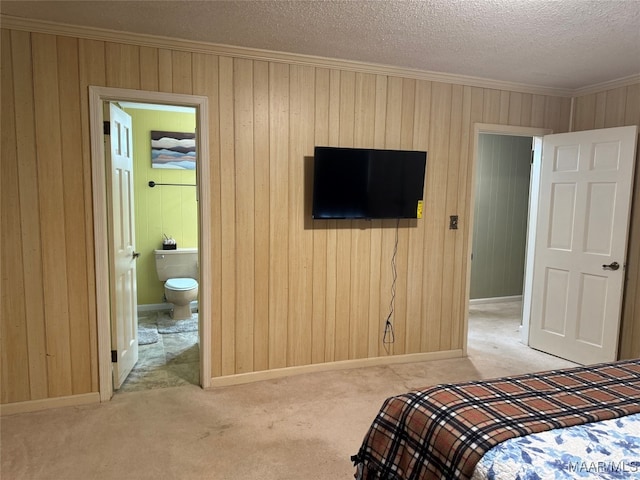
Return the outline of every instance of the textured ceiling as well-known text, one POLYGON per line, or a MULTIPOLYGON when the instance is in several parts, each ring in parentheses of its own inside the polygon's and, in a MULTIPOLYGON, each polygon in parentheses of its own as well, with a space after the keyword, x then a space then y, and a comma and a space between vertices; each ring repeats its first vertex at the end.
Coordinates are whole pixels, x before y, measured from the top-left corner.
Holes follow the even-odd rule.
POLYGON ((545 87, 576 89, 640 73, 640 0, 449 0, 401 1, 397 0, 231 1, 18 1, 1 0, 0 10, 3 14, 64 23, 230 45, 358 61, 444 73, 464 75, 545 87))

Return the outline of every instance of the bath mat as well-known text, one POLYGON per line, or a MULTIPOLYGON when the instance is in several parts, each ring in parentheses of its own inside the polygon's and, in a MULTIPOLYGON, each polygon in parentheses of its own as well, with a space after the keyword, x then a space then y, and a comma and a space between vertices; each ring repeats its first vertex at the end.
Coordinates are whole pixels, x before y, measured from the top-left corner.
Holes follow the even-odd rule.
POLYGON ((158 332, 162 334, 180 333, 198 331, 198 313, 193 313, 190 319, 176 320, 172 319, 168 313, 160 313, 157 320, 158 332))
POLYGON ((138 324, 138 345, 146 345, 150 344, 157 343, 159 339, 159 335, 157 327, 155 324, 138 324))

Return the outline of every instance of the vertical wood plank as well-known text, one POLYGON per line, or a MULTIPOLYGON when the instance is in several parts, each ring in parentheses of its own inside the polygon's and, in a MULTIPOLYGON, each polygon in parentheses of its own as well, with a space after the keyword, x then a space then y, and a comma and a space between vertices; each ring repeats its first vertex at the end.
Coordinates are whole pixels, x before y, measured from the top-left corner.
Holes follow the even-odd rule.
POLYGON ((596 94, 595 95, 595 115, 594 128, 605 128, 606 98, 606 92, 601 92, 596 94))
MULTIPOLYGON (((336 220, 329 220, 327 224, 327 251, 326 266, 327 270, 326 301, 325 361, 333 361, 336 357, 336 343, 337 293, 337 229, 336 220)), ((338 146, 340 141, 340 103, 341 99, 340 76, 340 70, 329 70, 329 107, 328 146, 338 146)))
POLYGON ((301 66, 290 66, 290 103, 289 118, 290 132, 289 167, 288 179, 289 183, 289 249, 299 254, 289 256, 289 298, 288 321, 288 354, 287 363, 290 366, 311 364, 312 266, 312 233, 305 229, 304 168, 304 159, 313 153, 314 88, 315 72, 313 68, 301 66))
POLYGON ((560 120, 561 115, 560 110, 561 105, 558 97, 547 96, 545 99, 544 118, 543 125, 552 126, 554 133, 559 131, 558 124, 560 120))
POLYGON ((348 316, 350 321, 349 326, 348 359, 366 358, 368 348, 369 306, 369 289, 370 277, 369 273, 370 247, 370 232, 365 220, 358 220, 353 222, 350 242, 352 251, 350 262, 351 278, 350 307, 348 316))
POLYGON ((604 128, 616 127, 625 125, 625 114, 627 97, 626 92, 626 87, 622 87, 606 91, 606 102, 604 122, 604 128))
POLYGON ((271 229, 269 242, 271 247, 270 253, 269 330, 269 368, 278 368, 285 367, 287 363, 288 287, 288 257, 289 239, 288 216, 289 204, 288 197, 289 123, 289 65, 271 63, 269 88, 270 106, 270 185, 271 192, 269 213, 271 229))
MULTIPOLYGON (((475 143, 476 141, 474 124, 482 120, 483 115, 482 111, 483 105, 483 89, 472 87, 465 87, 465 94, 470 95, 469 128, 469 135, 466 147, 468 154, 468 174, 465 181, 465 191, 468 192, 466 205, 468 206, 465 218, 468 223, 467 228, 471 228, 471 217, 473 214, 474 206, 471 194, 473 190, 472 183, 474 180, 472 173, 475 164, 477 168, 477 154, 475 151, 475 143)), ((462 254, 464 254, 463 263, 468 269, 472 269, 471 260, 468 255, 469 249, 468 240, 469 236, 467 233, 462 254)), ((461 299, 464 309, 468 307, 466 285, 467 278, 464 278, 465 286, 465 297, 461 299)), ((465 332, 463 323, 461 325, 461 341, 464 340, 462 336, 465 332)), ((464 316, 467 311, 461 310, 464 316)), ((469 272, 465 269, 465 275, 469 272)), ((460 321, 464 321, 464 317, 460 321)))
POLYGON ((0 139, 2 143, 0 173, 0 210, 3 222, 0 240, 3 246, 0 253, 2 286, 0 311, 2 315, 0 326, 0 359, 2 363, 1 402, 6 403, 30 400, 29 364, 28 349, 28 335, 25 321, 25 309, 24 272, 20 261, 23 256, 21 221, 21 216, 28 212, 21 212, 16 134, 15 108, 12 73, 12 49, 10 32, 2 29, 1 44, 2 59, 1 80, 2 107, 0 117, 2 124, 0 139))
POLYGON ((163 48, 158 50, 158 87, 160 92, 173 92, 173 64, 172 51, 163 48))
POLYGON ((140 67, 139 48, 136 46, 108 42, 106 45, 106 74, 107 86, 121 88, 140 89, 140 67))
POLYGON ((501 93, 499 90, 491 89, 485 89, 484 98, 483 118, 483 122, 486 123, 496 124, 500 122, 500 105, 501 93))
POLYGON ((151 91, 159 91, 159 76, 158 71, 159 67, 158 60, 158 49, 153 47, 140 47, 139 55, 140 69, 140 86, 142 90, 151 91))
MULTIPOLYGON (((335 360, 347 360, 349 356, 350 313, 352 276, 351 264, 352 246, 350 229, 352 221, 341 222, 340 227, 347 227, 337 229, 336 248, 336 309, 335 332, 335 360)), ((355 94, 355 73, 342 71, 340 77, 339 131, 339 146, 353 146, 354 140, 355 94)))
POLYGON ((500 91, 500 105, 499 124, 508 124, 509 120, 510 108, 510 103, 511 93, 507 91, 500 91))
MULTIPOLYGON (((398 334, 397 323, 399 317, 395 311, 397 303, 392 292, 394 276, 393 266, 395 243, 398 230, 398 222, 394 220, 383 220, 378 222, 381 230, 380 247, 380 280, 379 305, 381 325, 379 329, 379 343, 384 349, 380 351, 380 355, 392 355, 399 351, 404 351, 404 318, 400 327, 402 335, 398 334)), ((402 139, 403 79, 399 77, 388 77, 387 82, 385 117, 384 144, 382 148, 391 149, 400 149, 402 139)), ((397 268, 395 275, 399 275, 397 268)))
POLYGON ((571 105, 571 99, 566 97, 559 97, 547 96, 545 104, 544 127, 551 129, 555 133, 561 133, 568 132, 570 127, 571 105))
POLYGON ((510 125, 517 126, 521 125, 522 110, 522 106, 523 94, 518 92, 511 92, 510 96, 508 116, 507 124, 510 125))
MULTIPOLYGON (((312 329, 312 363, 321 363, 325 361, 325 352, 327 316, 327 256, 328 220, 313 220, 313 282, 312 290, 313 294, 312 329)), ((329 103, 330 73, 328 69, 317 68, 315 82, 315 117, 314 121, 315 137, 315 145, 326 147, 329 143, 329 103)), ((313 161, 306 166, 311 169, 313 161)))
POLYGON ((253 71, 254 143, 254 156, 255 160, 254 169, 255 195, 254 225, 255 233, 255 285, 254 310, 254 366, 256 370, 266 370, 269 366, 269 254, 270 249, 269 238, 270 227, 268 214, 270 207, 269 190, 270 186, 269 145, 269 66, 267 62, 255 61, 253 71))
POLYGON ((595 127, 596 95, 592 94, 590 95, 580 96, 575 99, 575 110, 573 131, 580 131, 594 129, 595 127))
MULTIPOLYGON (((39 178, 46 179, 46 189, 42 184, 38 190, 41 219, 42 245, 50 245, 50 239, 65 240, 65 229, 64 192, 60 122, 60 114, 56 38, 49 35, 32 34, 32 51, 33 59, 37 165, 39 178)), ((72 380, 70 347, 69 302, 68 281, 66 269, 68 262, 65 248, 60 245, 55 249, 43 248, 43 272, 48 378, 48 397, 72 395, 72 380)))
MULTIPOLYGON (((451 349, 458 334, 459 330, 457 326, 460 322, 452 319, 460 319, 453 315, 457 308, 462 289, 456 280, 461 277, 454 269, 456 262, 456 245, 464 235, 464 229, 452 230, 447 228, 445 231, 443 259, 447 267, 443 269, 442 283, 443 287, 442 312, 443 325, 441 331, 441 349, 451 349)), ((463 92, 463 86, 453 85, 451 94, 450 121, 449 133, 447 181, 445 215, 445 223, 449 215, 460 215, 458 204, 458 188, 460 180, 459 174, 461 151, 463 92)), ((501 108, 501 112, 508 112, 508 109, 501 108)), ((500 122, 507 121, 501 117, 500 122)), ((501 105, 504 99, 501 95, 501 105)))
POLYGON ((211 372, 214 377, 222 375, 222 281, 222 244, 221 175, 220 122, 219 85, 219 65, 217 56, 202 54, 194 54, 192 63, 193 73, 193 88, 194 94, 207 96, 209 101, 209 178, 199 180, 210 183, 211 197, 212 202, 210 208, 212 231, 199 233, 203 235, 210 234, 211 241, 210 254, 212 270, 211 275, 213 284, 209 286, 205 294, 212 295, 211 303, 212 309, 210 313, 211 325, 211 372))
POLYGON ((78 206, 78 199, 84 198, 84 183, 85 177, 83 169, 82 144, 77 141, 78 133, 82 131, 80 111, 80 87, 78 75, 79 66, 78 39, 67 37, 58 37, 57 42, 58 60, 61 138, 62 168, 64 186, 65 242, 67 262, 66 266, 69 292, 73 292, 73 298, 69 305, 69 320, 71 356, 72 390, 74 394, 89 393, 91 389, 91 361, 89 315, 87 284, 87 248, 85 244, 86 236, 84 205, 78 206))
POLYGON ((533 98, 533 94, 522 94, 521 116, 521 120, 520 125, 529 127, 533 125, 531 125, 531 118, 533 98))
POLYGON ((557 130, 555 129, 553 130, 561 133, 569 132, 571 127, 571 113, 572 103, 571 98, 566 97, 561 99, 560 118, 556 126, 557 130))
MULTIPOLYGON (((233 65, 234 136, 235 174, 235 227, 236 231, 235 264, 235 272, 237 284, 235 303, 235 373, 246 373, 254 370, 254 320, 255 306, 248 293, 255 291, 255 222, 254 218, 255 206, 254 151, 253 64, 251 60, 235 59, 233 65)), ((174 88, 176 84, 174 75, 174 88)))
MULTIPOLYGON (((412 334, 407 328, 407 307, 408 299, 407 286, 409 282, 408 278, 409 238, 410 234, 409 221, 405 220, 395 223, 398 227, 398 246, 396 254, 396 268, 397 272, 396 287, 395 318, 395 330, 397 342, 394 346, 394 351, 397 355, 406 353, 408 336, 412 334)), ((413 142, 415 111, 416 80, 411 79, 402 79, 402 100, 399 147, 404 150, 409 150, 413 148, 413 142)))
MULTIPOLYGON (((463 222, 459 227, 460 231, 455 239, 454 272, 466 272, 470 265, 470 260, 467 256, 468 248, 468 230, 470 226, 471 192, 470 188, 473 157, 471 147, 474 140, 474 130, 471 118, 472 112, 472 92, 470 87, 464 87, 462 95, 461 135, 460 142, 460 159, 457 192, 458 196, 458 213, 463 222)), ((464 334, 464 321, 468 304, 466 296, 466 274, 454 276, 452 317, 460 320, 453 323, 451 335, 452 344, 450 348, 461 349, 465 343, 464 334)), ((512 94, 510 101, 510 107, 514 100, 512 94)))
MULTIPOLYGON (((448 344, 450 336, 448 328, 443 329, 443 323, 451 320, 441 318, 443 298, 443 287, 441 283, 445 266, 443 262, 446 221, 447 216, 446 209, 449 143, 449 128, 451 117, 452 85, 434 82, 432 87, 430 145, 431 159, 427 192, 428 204, 424 206, 431 213, 427 225, 428 231, 432 232, 426 247, 427 257, 425 264, 426 275, 425 308, 427 325, 428 351, 435 351, 441 348, 443 341, 448 344)), ((499 95, 489 92, 489 100, 485 99, 485 108, 495 111, 496 97, 499 101, 499 95)), ((492 115, 482 117, 491 121, 492 115)))
MULTIPOLYGON (((368 345, 370 277, 370 257, 371 235, 370 221, 356 221, 353 226, 351 238, 352 249, 351 268, 353 279, 351 286, 351 308, 349 315, 351 320, 350 325, 349 358, 367 358, 368 345)), ((355 81, 354 124, 354 146, 362 148, 363 146, 372 144, 375 130, 375 76, 357 73, 355 81)))
MULTIPOLYGON (((421 342, 423 327, 424 312, 422 310, 422 283, 421 281, 424 269, 425 250, 424 245, 426 232, 425 219, 417 219, 415 228, 409 228, 407 268, 407 288, 406 327, 406 353, 419 353, 421 349, 421 342)), ((429 127, 430 117, 431 83, 426 81, 418 81, 416 84, 412 150, 427 151, 427 162, 425 178, 429 175, 429 127)))
MULTIPOLYGON (((21 215, 22 267, 26 280, 24 288, 25 322, 28 334, 28 359, 30 394, 29 399, 33 400, 47 398, 47 388, 46 335, 45 331, 42 263, 41 232, 38 196, 38 174, 35 145, 35 126, 32 65, 31 58, 31 41, 29 32, 11 31, 11 41, 3 41, 3 46, 11 47, 11 53, 2 54, 3 62, 11 60, 12 68, 3 66, 3 74, 13 73, 12 84, 10 80, 3 80, 3 88, 13 86, 14 104, 22 107, 15 110, 15 129, 18 164, 19 200, 21 215)), ((11 123, 3 120, 4 130, 10 128, 11 123)), ((11 100, 8 92, 1 97, 11 100)), ((10 142, 3 141, 3 145, 11 146, 10 142)))
MULTIPOLYGON (((91 140, 90 133, 88 87, 91 85, 102 86, 106 85, 105 46, 104 42, 80 39, 79 44, 79 67, 81 115, 81 123, 83 127, 82 144, 82 152, 84 168, 84 185, 89 187, 92 183, 91 140)), ((85 226, 87 269, 87 285, 89 312, 87 320, 90 326, 90 346, 92 381, 91 391, 95 392, 99 390, 97 334, 96 289, 95 254, 94 221, 93 208, 85 208, 85 226)), ((84 205, 92 205, 93 200, 92 187, 84 188, 84 205)))
POLYGON ((192 78, 191 74, 192 66, 192 57, 190 52, 172 51, 172 89, 174 93, 188 94, 192 94, 192 78))
MULTIPOLYGON (((371 223, 370 253, 371 257, 370 262, 369 303, 368 350, 368 357, 382 356, 382 343, 384 328, 384 323, 387 314, 386 305, 382 306, 381 298, 382 286, 381 273, 383 257, 382 252, 382 221, 376 220, 371 223)), ((375 80, 375 109, 373 147, 379 149, 384 148, 385 142, 388 76, 376 75, 375 80)))
POLYGON ((542 128, 544 125, 544 119, 545 103, 546 97, 542 95, 533 95, 532 99, 531 118, 529 125, 532 127, 542 128))
POLYGON ((234 128, 235 123, 234 110, 234 90, 233 59, 225 57, 219 57, 219 91, 220 127, 220 173, 221 215, 220 219, 222 228, 221 243, 221 313, 222 317, 221 328, 222 343, 221 348, 222 375, 228 375, 236 373, 236 345, 235 341, 237 321, 236 314, 237 277, 236 266, 236 192, 234 128))

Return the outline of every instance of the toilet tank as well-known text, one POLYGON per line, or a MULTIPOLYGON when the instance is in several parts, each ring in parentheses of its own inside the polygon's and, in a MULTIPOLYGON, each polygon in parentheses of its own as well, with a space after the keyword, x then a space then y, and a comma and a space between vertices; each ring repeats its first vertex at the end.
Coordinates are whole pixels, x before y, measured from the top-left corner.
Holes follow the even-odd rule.
POLYGON ((198 248, 179 248, 175 250, 154 250, 156 269, 159 280, 164 281, 170 278, 192 278, 198 280, 198 248))

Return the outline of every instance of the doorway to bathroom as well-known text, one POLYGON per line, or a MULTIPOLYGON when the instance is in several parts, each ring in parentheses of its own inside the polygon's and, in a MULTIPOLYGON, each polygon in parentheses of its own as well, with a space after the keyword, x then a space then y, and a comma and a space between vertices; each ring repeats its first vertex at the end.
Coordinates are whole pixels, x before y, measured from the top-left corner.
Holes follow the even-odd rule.
MULTIPOLYGON (((133 173, 132 218, 135 232, 136 268, 135 277, 138 359, 126 378, 114 384, 119 393, 199 383, 199 351, 197 289, 198 213, 196 167, 199 158, 195 143, 196 111, 194 107, 119 101, 116 106, 130 118, 133 159, 133 173), (172 289, 167 292, 165 286, 177 282, 176 277, 192 279, 193 288, 172 289)), ((113 204, 114 213, 120 214, 117 205, 113 204)))
MULTIPOLYGON (((170 314, 171 305, 165 301, 163 283, 157 275, 155 265, 156 250, 162 252, 163 246, 196 249, 200 293, 209 283, 210 264, 208 242, 203 233, 210 230, 208 183, 200 180, 208 177, 207 98, 198 96, 129 90, 104 87, 90 87, 90 98, 96 256, 96 272, 98 316, 98 348, 101 400, 109 400, 115 390, 127 391, 195 383, 207 388, 210 380, 210 324, 205 314, 209 309, 207 295, 200 295, 197 304, 192 305, 193 317, 176 320, 170 314), (133 186, 130 202, 114 202, 111 190, 113 180, 103 127, 108 115, 104 106, 114 104, 132 118, 130 138, 134 153, 133 186), (137 234, 129 260, 138 268, 128 294, 120 295, 113 284, 112 264, 114 257, 110 243, 115 243, 113 212, 130 208, 135 226, 131 230, 137 234), (182 144, 179 134, 191 133, 196 145, 196 169, 166 168, 167 158, 173 154, 166 145, 161 146, 159 155, 152 154, 151 130, 164 133, 162 140, 182 144), (117 363, 125 349, 131 349, 137 358, 130 371, 122 371, 117 363), (125 312, 132 302, 136 313, 128 321, 125 312), (124 296, 125 309, 118 305, 124 296)), ((185 149, 174 149, 179 164, 192 161, 185 149)))

